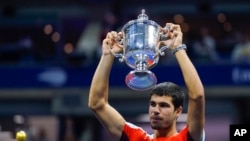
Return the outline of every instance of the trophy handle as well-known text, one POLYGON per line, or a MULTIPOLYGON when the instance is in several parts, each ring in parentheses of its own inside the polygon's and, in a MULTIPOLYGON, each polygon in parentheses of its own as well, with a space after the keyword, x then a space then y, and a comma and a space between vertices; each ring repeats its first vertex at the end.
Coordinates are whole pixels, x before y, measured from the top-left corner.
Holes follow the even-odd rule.
MULTIPOLYGON (((118 58, 119 58, 120 63, 121 62, 124 62, 125 58, 123 54, 121 53, 116 53, 111 50, 111 49, 110 47, 110 51, 112 55, 118 58)), ((124 50, 123 45, 123 40, 124 39, 120 38, 115 39, 117 40, 117 44, 121 45, 124 50)))
MULTIPOLYGON (((175 41, 176 38, 174 36, 169 45, 161 47, 158 52, 159 52, 160 55, 163 56, 165 55, 165 52, 164 51, 172 46, 175 41)), ((168 36, 169 35, 163 34, 161 31, 160 36, 160 41, 163 41, 169 39, 168 36)), ((167 30, 167 34, 168 34, 170 27, 168 26, 163 27, 167 30)))

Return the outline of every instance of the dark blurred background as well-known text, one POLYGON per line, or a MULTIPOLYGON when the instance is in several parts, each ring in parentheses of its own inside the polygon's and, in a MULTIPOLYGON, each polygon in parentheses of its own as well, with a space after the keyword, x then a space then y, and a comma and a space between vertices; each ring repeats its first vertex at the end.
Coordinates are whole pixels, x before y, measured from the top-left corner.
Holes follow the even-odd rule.
MULTIPOLYGON (((167 21, 180 24, 184 35, 184 42, 188 47, 187 51, 198 71, 205 86, 206 94, 206 136, 208 141, 229 141, 229 124, 249 124, 250 114, 250 38, 249 25, 250 3, 243 0, 212 0, 208 1, 190 0, 128 0, 124 1, 106 0, 28 0, 24 1, 12 0, 1 0, 0 6, 0 138, 13 138, 18 130, 25 130, 28 135, 28 141, 103 141, 110 140, 104 129, 89 110, 87 106, 88 94, 92 76, 99 60, 101 49, 101 43, 107 32, 112 30, 119 31, 128 21, 136 19, 144 8, 149 18, 163 27, 167 21)), ((116 59, 110 79, 111 86, 110 91, 110 103, 117 108, 126 119, 145 128, 148 132, 152 132, 148 125, 148 120, 145 116, 148 104, 148 92, 137 92, 127 88, 124 79, 130 68, 116 59)), ((185 89, 180 71, 172 54, 166 54, 152 70, 158 78, 159 83, 166 80, 178 83, 185 89)), ((183 118, 179 122, 180 127, 185 123, 186 109, 184 109, 183 118)))

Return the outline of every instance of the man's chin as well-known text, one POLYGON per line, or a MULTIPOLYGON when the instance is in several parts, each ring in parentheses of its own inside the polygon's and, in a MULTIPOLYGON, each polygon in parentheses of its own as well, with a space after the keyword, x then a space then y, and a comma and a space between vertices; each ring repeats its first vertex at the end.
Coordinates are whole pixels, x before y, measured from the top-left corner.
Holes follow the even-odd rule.
POLYGON ((161 129, 162 129, 162 126, 158 124, 151 124, 151 128, 156 130, 161 129))

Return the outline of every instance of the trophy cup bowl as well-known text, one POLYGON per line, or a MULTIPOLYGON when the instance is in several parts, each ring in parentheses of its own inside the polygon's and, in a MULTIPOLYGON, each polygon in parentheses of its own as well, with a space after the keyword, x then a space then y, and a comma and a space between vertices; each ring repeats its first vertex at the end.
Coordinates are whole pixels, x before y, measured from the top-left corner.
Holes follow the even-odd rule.
MULTIPOLYGON (((118 54, 111 52, 115 57, 119 57, 121 62, 125 61, 125 62, 130 68, 135 69, 128 73, 125 79, 126 85, 130 88, 137 91, 145 91, 150 89, 157 83, 157 79, 154 73, 149 70, 156 66, 159 60, 159 54, 164 56, 164 50, 170 47, 170 45, 159 48, 159 43, 163 38, 167 39, 167 34, 160 31, 162 27, 152 20, 148 20, 148 16, 145 14, 145 10, 143 9, 141 14, 138 17, 138 19, 130 21, 124 25, 121 31, 123 36, 119 43, 123 46, 123 54, 118 54)), ((165 29, 168 30, 167 26, 165 29)), ((170 44, 174 43, 172 41, 170 44)))

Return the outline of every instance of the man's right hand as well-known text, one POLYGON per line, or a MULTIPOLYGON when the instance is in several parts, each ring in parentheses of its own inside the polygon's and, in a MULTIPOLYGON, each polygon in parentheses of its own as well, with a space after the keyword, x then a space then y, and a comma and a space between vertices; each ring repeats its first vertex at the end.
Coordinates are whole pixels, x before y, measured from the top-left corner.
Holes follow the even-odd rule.
POLYGON ((108 33, 106 37, 103 41, 102 46, 102 54, 105 55, 112 55, 111 52, 112 51, 114 53, 119 53, 123 51, 123 47, 119 42, 119 41, 122 37, 122 33, 120 32, 118 33, 114 31, 112 31, 108 33))

